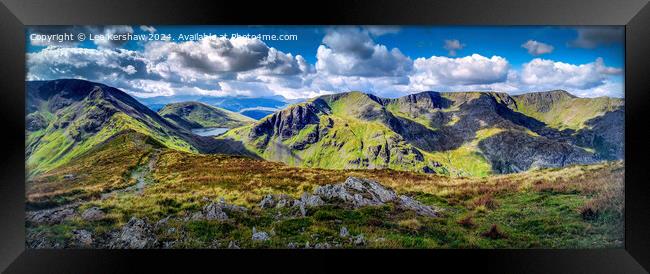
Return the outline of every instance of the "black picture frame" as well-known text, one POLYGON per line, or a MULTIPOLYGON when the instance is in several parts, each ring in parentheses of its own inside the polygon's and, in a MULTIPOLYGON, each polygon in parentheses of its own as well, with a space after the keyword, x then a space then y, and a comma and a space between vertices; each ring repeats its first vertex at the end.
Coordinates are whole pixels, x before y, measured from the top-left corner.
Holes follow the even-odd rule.
POLYGON ((86 1, 80 0, 38 1, 0 0, 0 95, 0 121, 3 126, 3 144, 0 179, 0 268, 8 273, 78 273, 131 272, 161 268, 166 272, 189 272, 203 266, 212 272, 235 270, 243 272, 258 270, 274 272, 329 272, 353 270, 366 272, 396 270, 403 272, 424 267, 427 272, 442 271, 444 265, 455 271, 514 273, 647 273, 650 265, 650 169, 646 165, 649 149, 650 69, 650 7, 647 0, 615 1, 562 0, 542 1, 535 0, 481 1, 464 0, 444 1, 380 0, 369 1, 347 0, 303 2, 262 1, 256 2, 243 1, 103 0, 86 1), (130 24, 169 25, 174 24, 209 25, 358 25, 622 25, 626 26, 625 89, 625 165, 625 249, 562 250, 533 249, 529 250, 242 250, 30 250, 25 248, 24 215, 25 182, 24 159, 25 25, 100 25, 105 24, 130 24))

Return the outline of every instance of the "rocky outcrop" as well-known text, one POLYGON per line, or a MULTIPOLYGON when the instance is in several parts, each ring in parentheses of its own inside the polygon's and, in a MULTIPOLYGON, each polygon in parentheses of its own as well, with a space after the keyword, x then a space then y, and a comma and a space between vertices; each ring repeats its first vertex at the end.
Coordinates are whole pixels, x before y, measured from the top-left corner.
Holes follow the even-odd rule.
POLYGON ((153 233, 152 227, 145 220, 134 217, 132 217, 113 238, 109 244, 109 248, 119 248, 136 249, 151 248, 157 246, 157 240, 153 233))
POLYGON ((97 207, 92 207, 82 212, 81 216, 83 220, 90 221, 95 221, 103 219, 105 215, 103 211, 97 207))
POLYGON ((252 235, 251 239, 254 241, 268 241, 270 238, 269 234, 267 232, 261 231, 257 231, 255 227, 253 227, 252 235))
POLYGON ((340 202, 350 205, 355 208, 365 206, 376 206, 383 205, 390 202, 395 204, 399 207, 407 210, 411 210, 422 216, 435 217, 439 216, 439 210, 423 204, 407 196, 399 196, 391 189, 383 186, 375 181, 361 178, 349 177, 343 183, 327 185, 318 187, 313 193, 328 202, 340 202))
POLYGON ((222 221, 224 220, 228 220, 227 212, 232 212, 237 211, 242 212, 248 210, 244 207, 238 206, 226 203, 222 197, 219 202, 210 202, 202 208, 201 212, 195 212, 191 217, 192 220, 218 220, 222 221))
POLYGON ((76 211, 75 210, 76 204, 72 204, 63 206, 50 209, 31 211, 26 212, 26 220, 34 224, 57 224, 69 219, 76 215, 76 211))
POLYGON ((345 238, 349 236, 349 232, 347 228, 345 227, 341 227, 339 232, 339 236, 343 238, 345 238))
POLYGON ((431 207, 422 204, 416 200, 410 197, 403 195, 399 196, 399 206, 404 209, 413 211, 422 216, 435 217, 439 216, 438 212, 431 207))
MULTIPOLYGON (((262 208, 266 209, 271 208, 281 208, 291 204, 293 208, 297 208, 302 216, 306 216, 307 209, 311 207, 317 207, 329 204, 341 204, 356 208, 367 206, 380 206, 388 203, 392 203, 405 210, 409 210, 423 216, 434 217, 438 217, 439 210, 423 204, 412 198, 404 195, 398 196, 395 191, 382 185, 377 182, 372 180, 354 177, 348 177, 343 183, 324 185, 316 188, 312 194, 304 192, 299 199, 294 199, 287 195, 283 194, 271 194, 264 196, 258 205, 262 208)), ((347 233, 347 228, 342 228, 341 233, 347 233)))
POLYGON ((212 203, 205 206, 202 211, 203 215, 206 220, 226 220, 229 218, 228 217, 219 204, 213 203, 212 203))
POLYGON ((376 182, 370 180, 352 177, 348 177, 344 183, 328 185, 318 187, 313 193, 326 200, 339 200, 345 203, 353 204, 354 207, 358 207, 372 205, 382 205, 387 202, 392 201, 397 199, 397 195, 391 190, 385 188, 376 182))
POLYGON ((39 113, 34 112, 36 113, 31 113, 26 116, 25 121, 25 129, 29 131, 37 131, 46 128, 48 125, 48 123, 44 116, 39 113))
MULTIPOLYGON (((256 124, 252 129, 249 136, 252 139, 264 136, 268 139, 274 136, 278 136, 282 140, 288 139, 295 135, 309 124, 319 124, 320 120, 318 115, 321 111, 313 103, 306 103, 304 104, 296 105, 275 113, 256 124)), ((260 145, 265 147, 268 141, 267 141, 260 145)))
POLYGON ((76 247, 80 247, 84 248, 91 247, 93 243, 93 240, 92 235, 89 231, 85 230, 74 230, 73 232, 72 230, 73 238, 72 236, 73 243, 72 245, 76 247))
POLYGON ((506 131, 485 139, 479 142, 479 147, 485 156, 491 163, 493 171, 497 173, 508 173, 521 172, 531 168, 562 167, 574 164, 586 164, 598 162, 598 158, 593 154, 583 149, 567 143, 557 142, 544 137, 533 136, 524 132, 510 131, 506 131))

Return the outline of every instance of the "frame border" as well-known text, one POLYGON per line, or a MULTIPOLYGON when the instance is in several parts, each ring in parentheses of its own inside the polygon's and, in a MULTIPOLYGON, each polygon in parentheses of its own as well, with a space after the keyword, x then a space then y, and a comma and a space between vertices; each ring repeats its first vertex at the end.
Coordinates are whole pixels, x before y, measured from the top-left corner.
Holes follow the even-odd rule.
POLYGON ((314 272, 342 270, 340 263, 355 263, 345 269, 388 271, 392 269, 402 271, 416 267, 444 265, 454 266, 463 271, 472 270, 486 272, 574 272, 607 273, 619 272, 646 273, 650 266, 650 183, 650 170, 645 164, 650 146, 648 141, 650 109, 650 77, 646 76, 650 68, 650 43, 646 40, 650 35, 650 7, 647 0, 614 1, 562 0, 541 1, 529 0, 499 0, 493 1, 463 0, 448 1, 382 0, 369 1, 355 0, 312 3, 311 7, 278 1, 254 3, 239 1, 222 2, 161 0, 157 1, 99 0, 92 1, 72 0, 47 1, 41 0, 0 0, 0 60, 0 88, 2 95, 0 102, 0 121, 4 126, 5 147, 0 176, 0 267, 9 273, 36 272, 132 272, 139 268, 150 270, 156 265, 168 272, 177 267, 181 271, 207 266, 240 270, 256 268, 260 270, 314 272), (23 123, 25 99, 24 95, 25 51, 24 25, 72 25, 122 24, 138 24, 161 25, 182 24, 203 25, 207 24, 320 25, 358 24, 431 25, 626 25, 625 90, 625 143, 626 184, 625 189, 625 248, 590 250, 457 250, 302 250, 298 252, 289 250, 144 250, 26 250, 24 240, 24 146, 23 123), (168 265, 182 260, 183 264, 168 265))

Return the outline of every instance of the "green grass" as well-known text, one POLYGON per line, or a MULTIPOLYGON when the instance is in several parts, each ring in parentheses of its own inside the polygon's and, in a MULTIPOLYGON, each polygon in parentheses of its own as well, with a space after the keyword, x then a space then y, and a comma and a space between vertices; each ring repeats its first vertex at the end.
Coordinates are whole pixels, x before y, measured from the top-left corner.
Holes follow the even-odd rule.
MULTIPOLYGON (((160 145, 149 148, 139 145, 121 155, 125 138, 72 162, 63 169, 41 175, 29 183, 28 195, 45 203, 61 196, 47 194, 78 189, 85 193, 105 192, 133 184, 123 175, 110 179, 111 174, 127 174, 135 167, 148 162, 148 153, 154 148, 162 149, 151 175, 151 180, 141 194, 126 192, 101 200, 96 198, 82 203, 80 210, 96 205, 107 213, 106 221, 86 222, 76 218, 58 225, 28 225, 27 233, 41 231, 50 238, 63 244, 69 243, 72 229, 86 229, 98 235, 117 230, 133 216, 145 219, 152 223, 169 216, 168 224, 154 231, 159 241, 175 241, 175 248, 225 248, 231 240, 243 248, 286 248, 289 243, 301 246, 327 242, 332 246, 347 248, 564 248, 620 247, 622 243, 622 162, 541 170, 482 178, 454 178, 388 170, 333 170, 291 167, 283 164, 229 156, 192 154, 166 149, 160 145), (331 205, 307 209, 307 217, 296 215, 297 208, 260 209, 255 205, 268 193, 285 193, 297 199, 303 191, 312 192, 316 186, 343 181, 348 175, 374 179, 402 194, 411 196, 423 203, 443 209, 441 218, 428 218, 419 216, 391 205, 353 209, 345 206, 331 205), (228 212, 228 221, 183 221, 185 217, 203 208, 207 204, 203 197, 215 201, 224 196, 227 202, 251 208, 246 213, 228 212), (344 225, 354 237, 362 233, 366 244, 358 247, 348 238, 340 238, 339 231, 344 225), (61 180, 61 175, 82 170, 90 175, 72 183, 61 180), (252 228, 271 234, 268 242, 252 242, 252 228), (494 224, 504 237, 495 239, 483 236, 494 224), (597 212, 595 219, 583 219, 581 211, 588 207, 597 212), (460 221, 468 217, 473 225, 465 225, 460 221)), ((81 201, 83 196, 67 195, 68 202, 81 201)), ((125 134, 123 138, 146 135, 125 134)))
POLYGON ((193 124, 199 127, 218 127, 235 128, 253 123, 255 120, 246 116, 224 109, 208 105, 198 102, 184 102, 168 104, 157 113, 172 123, 176 124, 181 127, 187 127, 184 125, 193 124), (170 118, 171 116, 175 116, 181 119, 184 123, 180 124, 175 120, 170 118), (187 112, 183 111, 186 109, 190 111, 187 112))
POLYGON ((609 111, 612 111, 623 105, 623 99, 603 97, 595 98, 577 98, 565 97, 551 105, 549 111, 543 112, 539 111, 539 106, 535 104, 529 104, 523 96, 513 96, 517 102, 517 111, 541 121, 554 128, 561 129, 571 129, 576 130, 586 127, 585 123, 591 119, 600 116, 609 111))

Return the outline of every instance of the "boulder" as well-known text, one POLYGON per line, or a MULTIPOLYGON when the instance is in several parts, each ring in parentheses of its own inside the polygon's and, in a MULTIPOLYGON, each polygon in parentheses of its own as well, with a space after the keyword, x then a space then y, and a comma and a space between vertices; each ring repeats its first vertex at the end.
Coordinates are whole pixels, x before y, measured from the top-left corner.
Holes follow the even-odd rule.
POLYGON ((248 210, 246 207, 240 206, 235 205, 226 203, 224 198, 222 197, 221 197, 218 203, 220 207, 224 210, 232 212, 244 212, 248 210))
POLYGON ((93 243, 92 235, 89 231, 85 230, 74 230, 73 232, 72 230, 73 237, 72 235, 73 246, 78 247, 90 247, 93 243))
POLYGON ((375 181, 353 177, 348 177, 344 183, 327 185, 321 186, 316 189, 314 193, 315 194, 326 200, 339 200, 347 203, 351 203, 354 207, 358 207, 372 205, 382 205, 387 202, 395 200, 397 196, 393 190, 385 188, 375 181))
POLYGON ((312 206, 310 207, 320 206, 324 205, 324 201, 320 197, 316 195, 312 195, 306 192, 304 192, 301 197, 300 201, 302 201, 305 205, 306 206, 312 206))
POLYGON ((31 249, 45 249, 62 248, 64 247, 61 242, 57 241, 53 241, 46 233, 42 231, 34 232, 27 233, 26 238, 26 242, 27 246, 31 249))
POLYGON ((254 241, 266 241, 270 239, 270 237, 268 233, 263 231, 257 231, 256 228, 253 228, 252 239, 254 241))
POLYGON ((353 244, 358 246, 363 245, 365 245, 366 242, 364 237, 363 234, 358 234, 360 235, 354 236, 351 239, 351 240, 353 244))
POLYGON ((404 209, 411 210, 422 216, 435 217, 439 216, 438 212, 429 206, 423 204, 416 200, 412 198, 407 196, 401 195, 399 198, 398 206, 404 209))
POLYGON ((114 238, 108 246, 112 248, 124 248, 137 249, 150 248, 155 246, 157 242, 152 232, 152 228, 145 220, 134 217, 132 217, 122 228, 115 239, 114 238))
POLYGON ((228 217, 224 211, 223 213, 223 209, 222 205, 215 203, 211 203, 203 207, 202 211, 203 215, 206 220, 226 220, 229 218, 228 217))
POLYGON ((83 220, 90 221, 95 221, 103 219, 105 215, 103 211, 97 207, 92 207, 82 212, 81 216, 83 220))
MULTIPOLYGON (((247 208, 226 203, 223 197, 219 202, 211 202, 203 207, 202 211, 193 213, 190 218, 193 220, 227 220, 228 216, 226 212, 243 212, 247 211, 247 208)), ((205 200, 209 202, 209 199, 205 200)))
POLYGON ((36 224, 56 224, 60 223, 65 220, 72 218, 75 214, 74 205, 68 205, 64 206, 50 209, 42 210, 27 212, 26 217, 27 221, 36 224))
POLYGON ((349 236, 349 232, 347 228, 343 226, 344 227, 341 227, 339 235, 340 237, 345 238, 349 236))
POLYGON ((327 249, 331 248, 331 245, 328 243, 318 243, 313 247, 316 249, 327 249))
POLYGON ((228 249, 240 249, 240 248, 234 241, 230 241, 228 245, 228 249))
POLYGON ((398 197, 396 193, 391 189, 383 186, 377 182, 371 180, 353 177, 348 177, 344 183, 325 185, 318 188, 314 191, 316 197, 321 197, 326 200, 331 201, 340 201, 351 204, 354 207, 385 205, 384 204, 390 202, 394 203, 401 208, 414 211, 419 215, 431 217, 438 217, 438 210, 423 204, 412 198, 404 195, 398 197))
POLYGON ((260 201, 259 206, 262 208, 282 208, 287 206, 291 204, 294 199, 293 199, 289 196, 285 194, 278 194, 280 195, 272 194, 268 194, 260 201))
POLYGON ((260 201, 259 206, 259 207, 264 208, 272 208, 275 204, 273 200, 273 196, 269 194, 269 195, 264 196, 264 198, 260 201))

